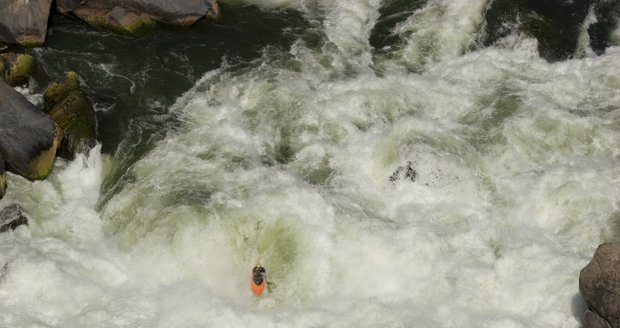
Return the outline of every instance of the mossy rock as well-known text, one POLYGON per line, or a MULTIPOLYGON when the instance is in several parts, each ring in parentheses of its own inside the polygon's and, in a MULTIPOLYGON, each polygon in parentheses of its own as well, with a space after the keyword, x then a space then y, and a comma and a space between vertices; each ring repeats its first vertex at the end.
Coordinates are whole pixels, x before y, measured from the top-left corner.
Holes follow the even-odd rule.
POLYGON ((57 151, 62 139, 62 130, 57 126, 50 116, 44 113, 29 101, 19 92, 7 85, 4 81, 0 81, 0 151, 2 155, 6 170, 22 176, 30 180, 44 179, 51 171, 57 151))
POLYGON ((52 106, 49 113, 53 120, 61 127, 64 132, 64 137, 59 155, 66 158, 73 158, 76 153, 84 153, 89 151, 96 143, 96 118, 93 106, 91 102, 83 93, 78 90, 70 90, 62 100, 52 106))
POLYGON ((148 18, 141 18, 135 21, 128 25, 122 27, 124 31, 123 32, 138 36, 147 34, 159 29, 160 25, 156 21, 152 19, 147 17, 148 18))
POLYGON ((123 32, 135 35, 141 35, 155 30, 159 28, 158 23, 154 19, 147 15, 142 15, 125 9, 120 7, 114 7, 109 15, 111 23, 118 26, 123 32))
POLYGON ((136 35, 137 36, 146 34, 155 30, 159 29, 159 24, 151 17, 134 13, 119 7, 115 7, 107 16, 93 15, 89 15, 82 17, 89 25, 103 29, 107 29, 120 34, 136 35))
POLYGON ((96 143, 96 118, 93 106, 89 99, 79 90, 79 76, 76 72, 70 71, 65 74, 64 80, 52 82, 44 94, 44 106, 46 111, 64 132, 64 138, 59 150, 58 155, 65 158, 72 159, 76 153, 84 153, 89 151, 96 143))
POLYGON ((4 162, 1 156, 0 157, 0 198, 1 200, 4 196, 6 192, 7 186, 6 175, 5 171, 4 162))
POLYGON ((47 112, 55 104, 59 102, 65 98, 70 92, 78 89, 79 83, 79 76, 76 72, 70 71, 65 73, 65 77, 63 81, 55 81, 50 84, 47 89, 44 93, 43 97, 46 110, 47 112))
POLYGON ((24 48, 31 48, 40 47, 44 45, 44 39, 38 38, 34 38, 28 37, 30 38, 19 38, 16 42, 15 44, 20 46, 24 48))
POLYGON ((55 135, 52 146, 47 150, 40 153, 36 158, 31 161, 30 165, 32 169, 32 176, 26 178, 33 180, 42 180, 46 178, 50 174, 53 167, 54 161, 60 146, 63 140, 63 132, 61 128, 56 124, 55 129, 55 135))
POLYGON ((30 76, 34 66, 34 59, 31 55, 25 54, 6 53, 0 55, 3 58, 5 66, 5 70, 3 74, 3 78, 9 85, 14 87, 22 85, 27 84, 29 77, 30 76))

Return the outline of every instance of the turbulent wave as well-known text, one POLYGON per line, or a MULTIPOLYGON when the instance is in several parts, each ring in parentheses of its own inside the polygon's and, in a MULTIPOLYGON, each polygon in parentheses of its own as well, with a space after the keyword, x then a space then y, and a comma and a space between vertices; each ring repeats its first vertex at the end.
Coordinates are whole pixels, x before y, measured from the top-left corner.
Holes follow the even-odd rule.
POLYGON ((95 149, 89 156, 58 164, 50 180, 31 183, 9 175, 12 190, 1 203, 19 200, 33 217, 30 227, 0 235, 0 265, 8 263, 0 285, 0 327, 101 327, 278 326, 381 327, 578 327, 584 306, 577 289, 578 274, 600 242, 620 239, 618 219, 620 112, 620 49, 610 46, 601 56, 589 55, 552 63, 540 57, 536 39, 515 33, 521 44, 498 43, 485 48, 478 44, 490 3, 430 1, 404 7, 400 1, 251 1, 265 10, 298 10, 308 22, 289 47, 264 47, 257 59, 224 64, 207 72, 162 115, 174 117, 175 125, 128 166, 122 166, 132 147, 123 146, 114 155, 95 149), (264 264, 273 283, 266 297, 255 299, 248 288, 249 271, 256 262, 264 264), (405 15, 390 13, 389 6, 404 8, 405 15), (116 176, 110 186, 99 192, 109 175, 116 176))

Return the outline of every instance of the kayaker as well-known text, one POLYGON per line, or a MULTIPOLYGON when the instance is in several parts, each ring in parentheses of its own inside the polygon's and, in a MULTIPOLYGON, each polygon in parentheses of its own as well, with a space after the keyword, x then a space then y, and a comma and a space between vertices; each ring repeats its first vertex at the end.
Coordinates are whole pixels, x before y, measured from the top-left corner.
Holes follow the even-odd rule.
POLYGON ((264 292, 267 285, 266 271, 259 263, 252 269, 251 290, 256 297, 261 296, 264 292))

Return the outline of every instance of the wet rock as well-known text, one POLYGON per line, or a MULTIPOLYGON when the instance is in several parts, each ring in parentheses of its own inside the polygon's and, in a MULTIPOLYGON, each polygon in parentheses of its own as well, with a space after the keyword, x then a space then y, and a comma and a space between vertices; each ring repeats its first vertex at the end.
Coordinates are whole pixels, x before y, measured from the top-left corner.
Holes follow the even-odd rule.
POLYGON ((612 324, 595 313, 590 310, 586 310, 586 311, 583 317, 583 323, 585 328, 613 328, 612 324))
POLYGON ((63 131, 64 137, 58 155, 68 159, 72 159, 76 153, 86 153, 96 145, 96 118, 94 109, 90 100, 78 89, 79 85, 79 77, 77 73, 73 72, 67 72, 64 81, 57 81, 52 83, 48 88, 44 94, 44 105, 50 116, 63 131))
POLYGON ((415 182, 417 178, 417 172, 414 167, 413 163, 410 161, 404 166, 399 166, 395 171, 390 177, 389 179, 393 182, 400 179, 409 180, 407 181, 415 182))
POLYGON ((31 55, 25 54, 6 53, 0 55, 0 68, 2 68, 0 71, 4 71, 2 75, 3 79, 11 86, 18 86, 27 84, 33 68, 34 66, 34 59, 31 55))
POLYGON ((64 79, 59 81, 55 81, 50 84, 46 90, 43 95, 44 102, 48 113, 51 106, 59 102, 67 96, 71 91, 78 90, 79 84, 79 76, 76 72, 70 71, 65 74, 64 79))
POLYGON ((20 205, 16 204, 11 204, 0 210, 0 233, 7 231, 10 229, 13 230, 22 225, 28 225, 28 217, 24 209, 20 205))
POLYGON ((579 278, 579 288, 580 292, 586 301, 588 308, 584 316, 584 324, 586 328, 597 327, 603 327, 620 328, 620 244, 616 244, 606 243, 599 246, 589 264, 581 270, 579 278))
POLYGON ((43 179, 49 174, 53 166, 56 153, 62 139, 62 131, 48 115, 44 113, 31 103, 21 94, 0 80, 0 154, 3 158, 6 170, 20 175, 30 180, 43 179))
POLYGON ((8 267, 8 263, 4 263, 4 264, 0 269, 0 283, 2 282, 7 274, 9 269, 8 267))
POLYGON ((25 46, 39 46, 43 44, 45 39, 52 0, 22 0, 18 1, 12 0, 0 0, 0 43, 9 44, 17 44, 25 46))
POLYGON ((65 14, 72 13, 94 26, 106 28, 121 32, 134 34, 155 28, 159 23, 182 26, 190 26, 202 18, 217 19, 220 14, 219 6, 217 0, 182 0, 176 1, 156 0, 57 0, 57 8, 59 12, 65 14))
POLYGON ((0 199, 2 199, 6 193, 7 185, 4 162, 0 153, 0 199))

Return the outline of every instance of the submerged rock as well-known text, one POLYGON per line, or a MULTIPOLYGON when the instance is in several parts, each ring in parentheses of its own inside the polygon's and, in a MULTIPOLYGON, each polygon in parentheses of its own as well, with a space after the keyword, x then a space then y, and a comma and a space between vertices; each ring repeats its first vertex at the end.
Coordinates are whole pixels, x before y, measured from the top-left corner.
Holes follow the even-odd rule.
POLYGON ((9 269, 8 267, 8 263, 4 263, 2 267, 0 269, 0 282, 1 284, 7 274, 9 269))
POLYGON ((25 46, 39 46, 43 44, 46 36, 48 20, 51 8, 52 0, 22 0, 18 1, 8 0, 0 0, 0 43, 9 44, 17 44, 25 46))
POLYGON ((181 0, 177 1, 157 0, 57 0, 57 8, 59 12, 65 14, 72 13, 92 25, 98 27, 106 28, 125 33, 133 34, 152 29, 159 23, 182 26, 190 26, 202 18, 217 19, 220 14, 219 6, 217 0, 181 0))
POLYGON ((94 109, 92 103, 82 92, 78 90, 79 82, 79 77, 77 73, 73 72, 67 72, 64 81, 57 81, 52 83, 44 93, 44 99, 45 107, 51 117, 64 132, 64 138, 60 147, 59 154, 61 157, 72 159, 76 153, 86 153, 96 145, 96 118, 94 109))
POLYGON ((48 115, 44 113, 31 103, 21 94, 0 80, 0 154, 4 159, 7 171, 13 172, 31 180, 44 179, 51 171, 57 150, 62 140, 62 131, 48 115))
POLYGON ((577 48, 579 39, 582 32, 582 27, 590 6, 593 0, 577 1, 551 0, 544 1, 534 0, 493 0, 489 6, 485 16, 485 31, 482 42, 486 46, 490 46, 513 33, 522 33, 538 40, 538 50, 541 57, 549 61, 563 60, 573 56, 577 48))
POLYGON ((620 0, 607 0, 603 1, 597 1, 594 5, 594 12, 596 16, 596 22, 591 25, 588 30, 591 48, 598 54, 602 54, 607 48, 616 44, 618 40, 613 40, 613 33, 618 29, 618 21, 620 17, 620 0))
POLYGON ((579 278, 579 291, 587 302, 588 308, 584 316, 584 324, 586 328, 599 327, 605 327, 620 328, 620 244, 616 244, 607 243, 599 246, 596 251, 590 263, 581 270, 579 278))
POLYGON ((26 84, 28 81, 34 66, 34 59, 31 55, 25 54, 6 53, 0 55, 0 71, 4 80, 11 86, 17 86, 26 84))
POLYGON ((372 30, 369 39, 370 45, 377 49, 381 49, 385 47, 390 47, 400 41, 400 36, 393 32, 395 28, 401 23, 407 19, 414 11, 420 9, 427 2, 422 0, 388 0, 382 2, 379 10, 380 16, 372 30))
POLYGON ((16 204, 12 204, 7 206, 0 210, 0 233, 7 231, 10 229, 13 230, 22 225, 28 225, 28 218, 26 213, 24 209, 20 205, 16 204))
POLYGON ((389 179, 392 183, 400 179, 409 180, 407 181, 415 182, 417 178, 418 174, 414 167, 414 164, 410 161, 409 160, 406 166, 399 166, 393 173, 390 177, 389 179))

